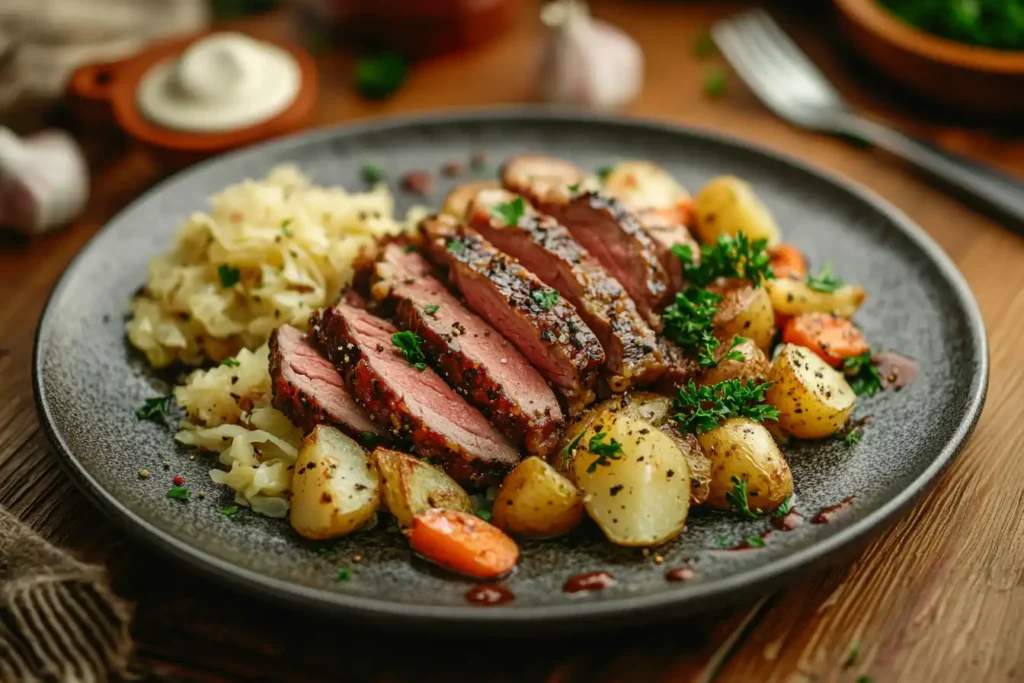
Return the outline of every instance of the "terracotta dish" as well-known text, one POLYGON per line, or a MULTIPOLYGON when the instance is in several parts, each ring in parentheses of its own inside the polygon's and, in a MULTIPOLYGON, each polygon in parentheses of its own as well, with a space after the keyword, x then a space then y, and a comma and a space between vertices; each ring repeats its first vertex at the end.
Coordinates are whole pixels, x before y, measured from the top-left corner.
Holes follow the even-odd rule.
POLYGON ((836 0, 844 34, 852 46, 865 60, 908 89, 938 103, 973 114, 1004 117, 1024 114, 1024 51, 995 50, 968 45, 932 35, 905 23, 874 0, 836 0))
POLYGON ((166 161, 174 165, 181 165, 265 139, 297 130, 305 124, 316 100, 317 82, 317 68, 311 56, 299 47, 275 41, 269 41, 292 54, 299 64, 302 80, 300 91, 291 105, 278 115, 254 125, 225 132, 199 133, 169 129, 149 121, 139 110, 136 101, 136 92, 140 81, 152 66, 183 51, 194 42, 207 35, 206 33, 159 43, 139 54, 121 61, 85 65, 76 70, 69 81, 68 94, 76 110, 87 123, 97 123, 111 119, 130 136, 156 152, 166 161))

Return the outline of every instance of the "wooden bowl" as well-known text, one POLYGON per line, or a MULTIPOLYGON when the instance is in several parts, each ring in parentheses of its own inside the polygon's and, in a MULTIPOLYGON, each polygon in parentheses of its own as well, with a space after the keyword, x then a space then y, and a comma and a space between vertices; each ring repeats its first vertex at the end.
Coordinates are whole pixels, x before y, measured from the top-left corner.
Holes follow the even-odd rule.
POLYGON ((977 115, 1004 117, 1024 115, 1024 51, 1010 51, 982 48, 938 37, 905 23, 874 0, 835 0, 841 19, 842 30, 853 48, 879 71, 908 89, 930 100, 955 109, 977 115))
POLYGON ((155 152, 160 159, 172 166, 182 166, 206 157, 297 130, 307 122, 316 100, 317 88, 317 68, 311 56, 300 47, 276 41, 268 41, 291 54, 297 60, 301 73, 302 83, 296 98, 285 110, 271 118, 253 125, 228 131, 212 133, 197 133, 166 128, 150 121, 139 111, 136 101, 136 91, 141 80, 151 67, 168 58, 180 54, 194 42, 210 34, 204 33, 159 43, 132 57, 123 60, 82 66, 72 74, 67 90, 73 108, 87 126, 112 121, 128 135, 155 152))

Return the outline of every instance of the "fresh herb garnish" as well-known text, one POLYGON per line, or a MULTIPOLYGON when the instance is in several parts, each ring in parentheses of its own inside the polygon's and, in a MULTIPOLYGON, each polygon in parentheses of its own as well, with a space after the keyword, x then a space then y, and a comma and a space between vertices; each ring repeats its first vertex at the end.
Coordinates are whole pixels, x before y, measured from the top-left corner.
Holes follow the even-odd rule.
POLYGON ((861 644, 859 640, 855 640, 851 646, 848 654, 844 663, 844 667, 849 667, 854 665, 858 661, 860 656, 861 644))
POLYGON ((718 309, 716 304, 721 301, 721 297, 706 289, 691 286, 676 295, 675 302, 666 308, 663 314, 663 332, 664 336, 680 345, 685 351, 696 356, 702 368, 714 367, 717 363, 714 357, 714 350, 720 344, 713 333, 713 318, 718 309))
POLYGON ((282 221, 280 226, 283 234, 289 237, 293 236, 293 232, 289 227, 292 221, 291 217, 282 221))
POLYGON ((233 286, 240 282, 241 274, 240 269, 231 267, 225 264, 221 264, 217 270, 220 281, 224 288, 228 288, 233 286))
POLYGON ((516 226, 525 213, 526 209, 524 197, 518 196, 508 202, 497 204, 490 207, 490 214, 499 219, 509 226, 516 226))
POLYGON ((610 466, 610 460, 620 460, 622 456, 622 447, 613 437, 608 444, 602 441, 607 435, 607 431, 601 431, 591 438, 587 449, 593 454, 599 456, 587 468, 587 473, 594 473, 598 466, 610 466))
POLYGON ((409 244, 410 245, 406 245, 404 249, 404 253, 413 253, 417 252, 417 248, 415 245, 409 244))
POLYGON ((239 511, 239 505, 230 505, 232 506, 223 507, 218 509, 219 513, 224 516, 229 517, 235 516, 239 511))
POLYGON ((703 80, 703 87, 706 94, 711 97, 716 97, 720 96, 725 92, 726 86, 726 73, 721 67, 710 67, 705 72, 703 80))
POLYGON ((584 434, 585 430, 581 430, 560 452, 566 462, 572 459, 575 453, 577 447, 584 434))
POLYGON ((362 176, 365 183, 373 185, 386 180, 386 172, 382 166, 372 161, 368 160, 363 163, 361 170, 362 176))
POLYGON ((392 343, 401 350, 407 362, 421 372, 426 369, 426 358, 420 347, 421 340, 412 331, 401 331, 392 335, 392 343))
POLYGON ((428 315, 434 316, 441 306, 434 304, 430 305, 424 306, 424 312, 428 315))
POLYGON ((189 500, 192 495, 189 488, 182 486, 174 486, 167 492, 167 497, 175 499, 184 502, 189 500))
POLYGON ((746 359, 741 351, 736 350, 737 346, 749 340, 738 335, 734 335, 729 351, 723 355, 722 359, 718 361, 719 363, 725 360, 733 360, 739 362, 744 362, 746 359))
POLYGON ((763 239, 751 242, 743 232, 733 237, 722 235, 714 245, 705 245, 701 247, 701 265, 694 265, 692 249, 688 245, 674 244, 671 251, 683 262, 685 275, 692 284, 699 287, 705 287, 721 277, 746 279, 751 281, 755 287, 759 287, 762 281, 775 278, 770 265, 770 258, 767 252, 767 241, 763 239))
POLYGON ((600 167, 597 171, 597 175, 603 183, 607 178, 614 170, 615 166, 610 164, 600 167))
POLYGON ((397 91, 406 78, 408 70, 408 61, 401 55, 395 52, 386 52, 379 55, 361 58, 357 63, 355 72, 356 88, 360 94, 370 99, 383 99, 397 91))
POLYGON ((225 358, 220 364, 221 366, 232 367, 240 367, 240 362, 235 358, 225 358))
POLYGON ((677 397, 673 400, 673 407, 677 412, 672 417, 684 432, 698 434, 712 430, 724 420, 733 417, 744 417, 758 422, 777 419, 779 415, 778 409, 765 403, 765 393, 772 385, 771 381, 761 384, 745 383, 739 379, 730 379, 713 385, 697 387, 692 379, 687 386, 679 388, 677 397))
POLYGON ((869 350, 860 355, 844 359, 842 369, 851 387, 857 395, 865 395, 872 396, 883 388, 881 375, 877 367, 872 360, 872 352, 869 350))
POLYGON ((751 535, 746 540, 747 545, 751 547, 764 547, 765 543, 763 539, 756 535, 751 535))
POLYGON ((452 239, 446 242, 446 249, 450 251, 455 251, 463 246, 463 241, 456 239, 452 239))
POLYGON ((554 307, 557 303, 559 299, 559 294, 557 290, 551 289, 536 289, 531 292, 531 298, 543 309, 548 310, 554 307))
POLYGON ((374 447, 380 442, 380 436, 372 432, 364 431, 357 434, 357 439, 364 445, 368 447, 374 447))
POLYGON ((335 579, 337 581, 346 581, 350 580, 351 576, 351 570, 347 567, 343 567, 338 570, 335 579))
POLYGON ((734 488, 733 492, 726 492, 725 497, 730 506, 730 510, 741 517, 756 519, 760 516, 760 511, 750 509, 748 496, 757 496, 757 491, 748 491, 748 482, 745 474, 742 479, 735 476, 730 477, 734 488))
POLYGON ((136 410, 136 415, 138 419, 158 421, 158 418, 169 415, 172 403, 174 399, 173 393, 168 395, 151 398, 145 400, 144 405, 136 410))
POLYGON ((844 442, 848 446, 853 446, 860 442, 862 435, 862 429, 859 427, 849 427, 848 429, 836 433, 833 438, 844 442))
POLYGON ((572 192, 574 193, 578 192, 580 187, 580 183, 575 183, 568 185, 568 189, 572 192))
POLYGON ((479 518, 487 522, 490 522, 492 518, 492 514, 491 511, 484 508, 477 508, 473 510, 473 514, 479 518))
POLYGON ((787 496, 785 500, 772 512, 772 517, 782 517, 786 515, 790 512, 791 508, 791 496, 787 496))
POLYGON ((868 674, 864 674, 857 677, 856 683, 872 683, 872 679, 868 674))
POLYGON ((724 548, 728 546, 730 541, 728 535, 717 535, 714 540, 714 546, 717 548, 724 548))
POLYGON ((1024 50, 1024 10, 1018 0, 881 0, 881 4, 904 21, 933 34, 959 42, 1004 50, 1024 50))
POLYGON ((844 286, 844 282, 833 274, 832 261, 827 261, 822 268, 818 275, 810 274, 807 275, 806 282, 809 288, 815 291, 825 293, 832 293, 844 286))
POLYGON ((702 30, 696 37, 693 46, 693 55, 699 58, 704 58, 712 56, 716 51, 716 46, 710 33, 708 30, 702 30))

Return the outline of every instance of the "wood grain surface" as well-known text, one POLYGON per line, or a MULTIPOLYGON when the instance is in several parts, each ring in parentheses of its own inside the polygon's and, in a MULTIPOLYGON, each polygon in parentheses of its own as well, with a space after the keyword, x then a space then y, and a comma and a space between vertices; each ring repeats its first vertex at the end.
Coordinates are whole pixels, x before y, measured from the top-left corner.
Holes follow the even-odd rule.
MULTIPOLYGON (((875 190, 920 223, 954 259, 978 297, 991 342, 992 375, 987 406, 969 446, 932 491, 907 516, 852 561, 742 609, 638 632, 522 643, 494 640, 457 646, 441 634, 381 634, 285 611, 210 583, 157 556, 107 523, 66 480, 39 428, 30 384, 31 346, 41 308, 56 279, 80 247, 119 209, 164 173, 143 151, 88 131, 81 138, 95 160, 93 195, 85 212, 67 231, 32 241, 0 236, 0 502, 44 535, 85 558, 108 563, 117 589, 138 602, 135 630, 140 674, 153 680, 424 681, 548 681, 552 683, 638 681, 776 681, 790 683, 829 681, 1024 681, 1024 423, 1021 406, 1024 360, 1017 353, 1017 337, 1024 331, 1024 240, 948 198, 891 158, 872 150, 792 128, 768 114, 734 76, 723 98, 707 99, 700 85, 703 71, 718 60, 698 61, 691 52, 695 37, 716 18, 743 8, 747 3, 596 3, 596 13, 624 27, 644 45, 647 60, 645 90, 627 113, 667 118, 748 138, 843 174, 875 190)), ((510 34, 476 51, 433 59, 416 66, 406 87, 386 103, 363 102, 350 89, 352 59, 338 50, 318 57, 323 90, 314 117, 318 125, 389 113, 528 101, 537 64, 537 19, 531 11, 510 34)), ((931 107, 895 98, 899 92, 846 60, 832 36, 827 5, 806 15, 806 3, 787 2, 775 8, 788 28, 855 104, 937 144, 1024 175, 1024 141, 940 118, 931 107)), ((282 35, 291 29, 283 15, 268 15, 238 24, 260 35, 282 35)))

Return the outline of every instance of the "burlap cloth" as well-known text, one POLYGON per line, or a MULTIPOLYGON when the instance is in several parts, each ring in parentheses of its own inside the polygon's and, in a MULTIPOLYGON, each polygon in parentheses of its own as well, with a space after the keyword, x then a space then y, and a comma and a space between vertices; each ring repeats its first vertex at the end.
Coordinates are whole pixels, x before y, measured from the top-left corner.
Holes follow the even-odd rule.
POLYGON ((104 568, 85 564, 47 542, 4 509, 0 507, 0 680, 4 683, 67 682, 82 683, 103 682, 115 677, 129 677, 128 667, 133 645, 129 630, 133 607, 112 592, 104 568))

